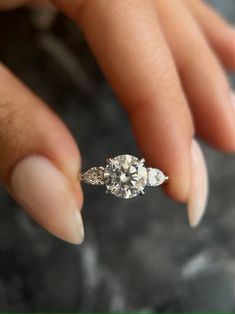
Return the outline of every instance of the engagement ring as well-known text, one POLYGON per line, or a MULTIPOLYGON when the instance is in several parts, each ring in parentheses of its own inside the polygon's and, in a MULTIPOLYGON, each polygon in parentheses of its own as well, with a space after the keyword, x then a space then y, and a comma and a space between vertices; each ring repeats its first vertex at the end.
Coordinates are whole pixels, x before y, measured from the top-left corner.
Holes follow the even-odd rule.
POLYGON ((138 195, 144 194, 144 190, 146 186, 159 186, 169 179, 162 171, 156 168, 146 167, 144 166, 145 160, 126 154, 111 158, 106 159, 107 165, 104 167, 93 167, 89 169, 85 172, 80 174, 80 180, 86 183, 93 185, 106 185, 106 193, 110 193, 120 198, 126 198, 124 199, 132 198, 138 195))

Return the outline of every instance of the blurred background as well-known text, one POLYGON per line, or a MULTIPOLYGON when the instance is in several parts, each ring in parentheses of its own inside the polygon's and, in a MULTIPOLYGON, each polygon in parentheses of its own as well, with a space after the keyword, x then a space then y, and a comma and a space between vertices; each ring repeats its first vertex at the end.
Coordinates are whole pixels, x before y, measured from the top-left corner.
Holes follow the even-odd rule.
MULTIPOLYGON (((192 229, 188 226, 185 206, 173 202, 166 197, 160 189, 149 189, 145 197, 123 200, 105 194, 102 187, 84 186, 85 200, 83 211, 86 235, 84 243, 80 246, 70 245, 55 238, 29 219, 20 208, 4 190, 0 188, 0 311, 34 312, 39 311, 91 311, 117 311, 159 312, 180 311, 235 311, 235 157, 217 152, 204 145, 203 146, 209 169, 210 183, 210 194, 208 208, 204 219, 198 228, 192 229)), ((58 13, 32 9, 19 9, 0 14, 0 59, 39 95, 48 102, 68 126, 79 144, 83 159, 83 169, 96 165, 104 164, 106 157, 127 153, 140 156, 131 132, 126 114, 118 104, 110 88, 104 80, 83 38, 76 27, 66 18, 58 13)), ((235 22, 235 0, 221 1, 210 1, 230 22, 235 22)), ((231 81, 235 88, 235 79, 231 76, 231 81)))

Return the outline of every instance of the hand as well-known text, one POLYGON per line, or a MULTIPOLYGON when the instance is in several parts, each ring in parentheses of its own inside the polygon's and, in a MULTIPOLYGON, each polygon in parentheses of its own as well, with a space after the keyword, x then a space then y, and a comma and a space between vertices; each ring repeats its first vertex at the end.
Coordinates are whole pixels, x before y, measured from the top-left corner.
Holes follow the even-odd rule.
MULTIPOLYGON (((82 30, 102 69, 120 101, 127 111, 138 143, 146 160, 152 166, 159 167, 171 178, 165 188, 169 196, 178 201, 187 202, 190 225, 197 225, 205 209, 207 196, 207 175, 205 162, 199 146, 194 138, 195 132, 208 143, 225 152, 235 152, 235 102, 222 66, 235 70, 235 30, 205 4, 199 0, 95 0, 52 0, 55 6, 74 20, 82 30)), ((83 229, 80 211, 83 200, 82 191, 77 178, 80 166, 80 155, 75 142, 67 129, 49 108, 16 79, 4 66, 0 64, 0 178, 10 192, 25 208, 30 215, 45 228, 58 237, 73 243, 80 243, 83 238, 83 229)), ((27 1, 13 0, 1 0, 0 5, 4 9, 27 1)))

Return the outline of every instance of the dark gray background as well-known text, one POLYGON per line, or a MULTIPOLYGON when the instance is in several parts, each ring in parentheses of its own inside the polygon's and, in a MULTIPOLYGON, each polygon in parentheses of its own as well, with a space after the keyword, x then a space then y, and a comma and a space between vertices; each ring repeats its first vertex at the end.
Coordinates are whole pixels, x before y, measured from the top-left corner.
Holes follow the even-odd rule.
MULTIPOLYGON (((187 223, 185 206, 174 203, 163 195, 160 189, 149 189, 145 196, 127 201, 107 196, 101 187, 84 187, 85 201, 83 212, 86 236, 84 243, 80 246, 70 245, 56 239, 30 220, 4 190, 0 189, 0 311, 168 311, 235 311, 235 157, 219 153, 203 145, 208 165, 210 178, 210 194, 208 208, 202 223, 196 230, 190 229, 187 223)), ((46 14, 20 9, 20 10, 0 14, 0 58, 8 66, 44 99, 48 101, 69 127, 80 146, 83 159, 83 168, 104 163, 106 156, 113 156, 123 153, 139 154, 125 114, 118 104, 109 87, 104 81, 81 36, 74 25, 61 15, 57 15, 52 19, 46 14)), ((221 1, 211 1, 229 19, 235 22, 235 0, 221 1)))

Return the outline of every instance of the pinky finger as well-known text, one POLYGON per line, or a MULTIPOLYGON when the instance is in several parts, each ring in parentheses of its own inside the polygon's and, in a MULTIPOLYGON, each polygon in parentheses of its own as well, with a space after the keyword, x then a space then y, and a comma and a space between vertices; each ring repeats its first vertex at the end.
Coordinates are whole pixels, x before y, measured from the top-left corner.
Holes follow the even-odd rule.
POLYGON ((235 70, 235 28, 230 25, 220 16, 211 8, 201 0, 184 0, 185 4, 187 5, 194 16, 197 20, 209 42, 211 46, 217 54, 221 61, 227 69, 235 70))

